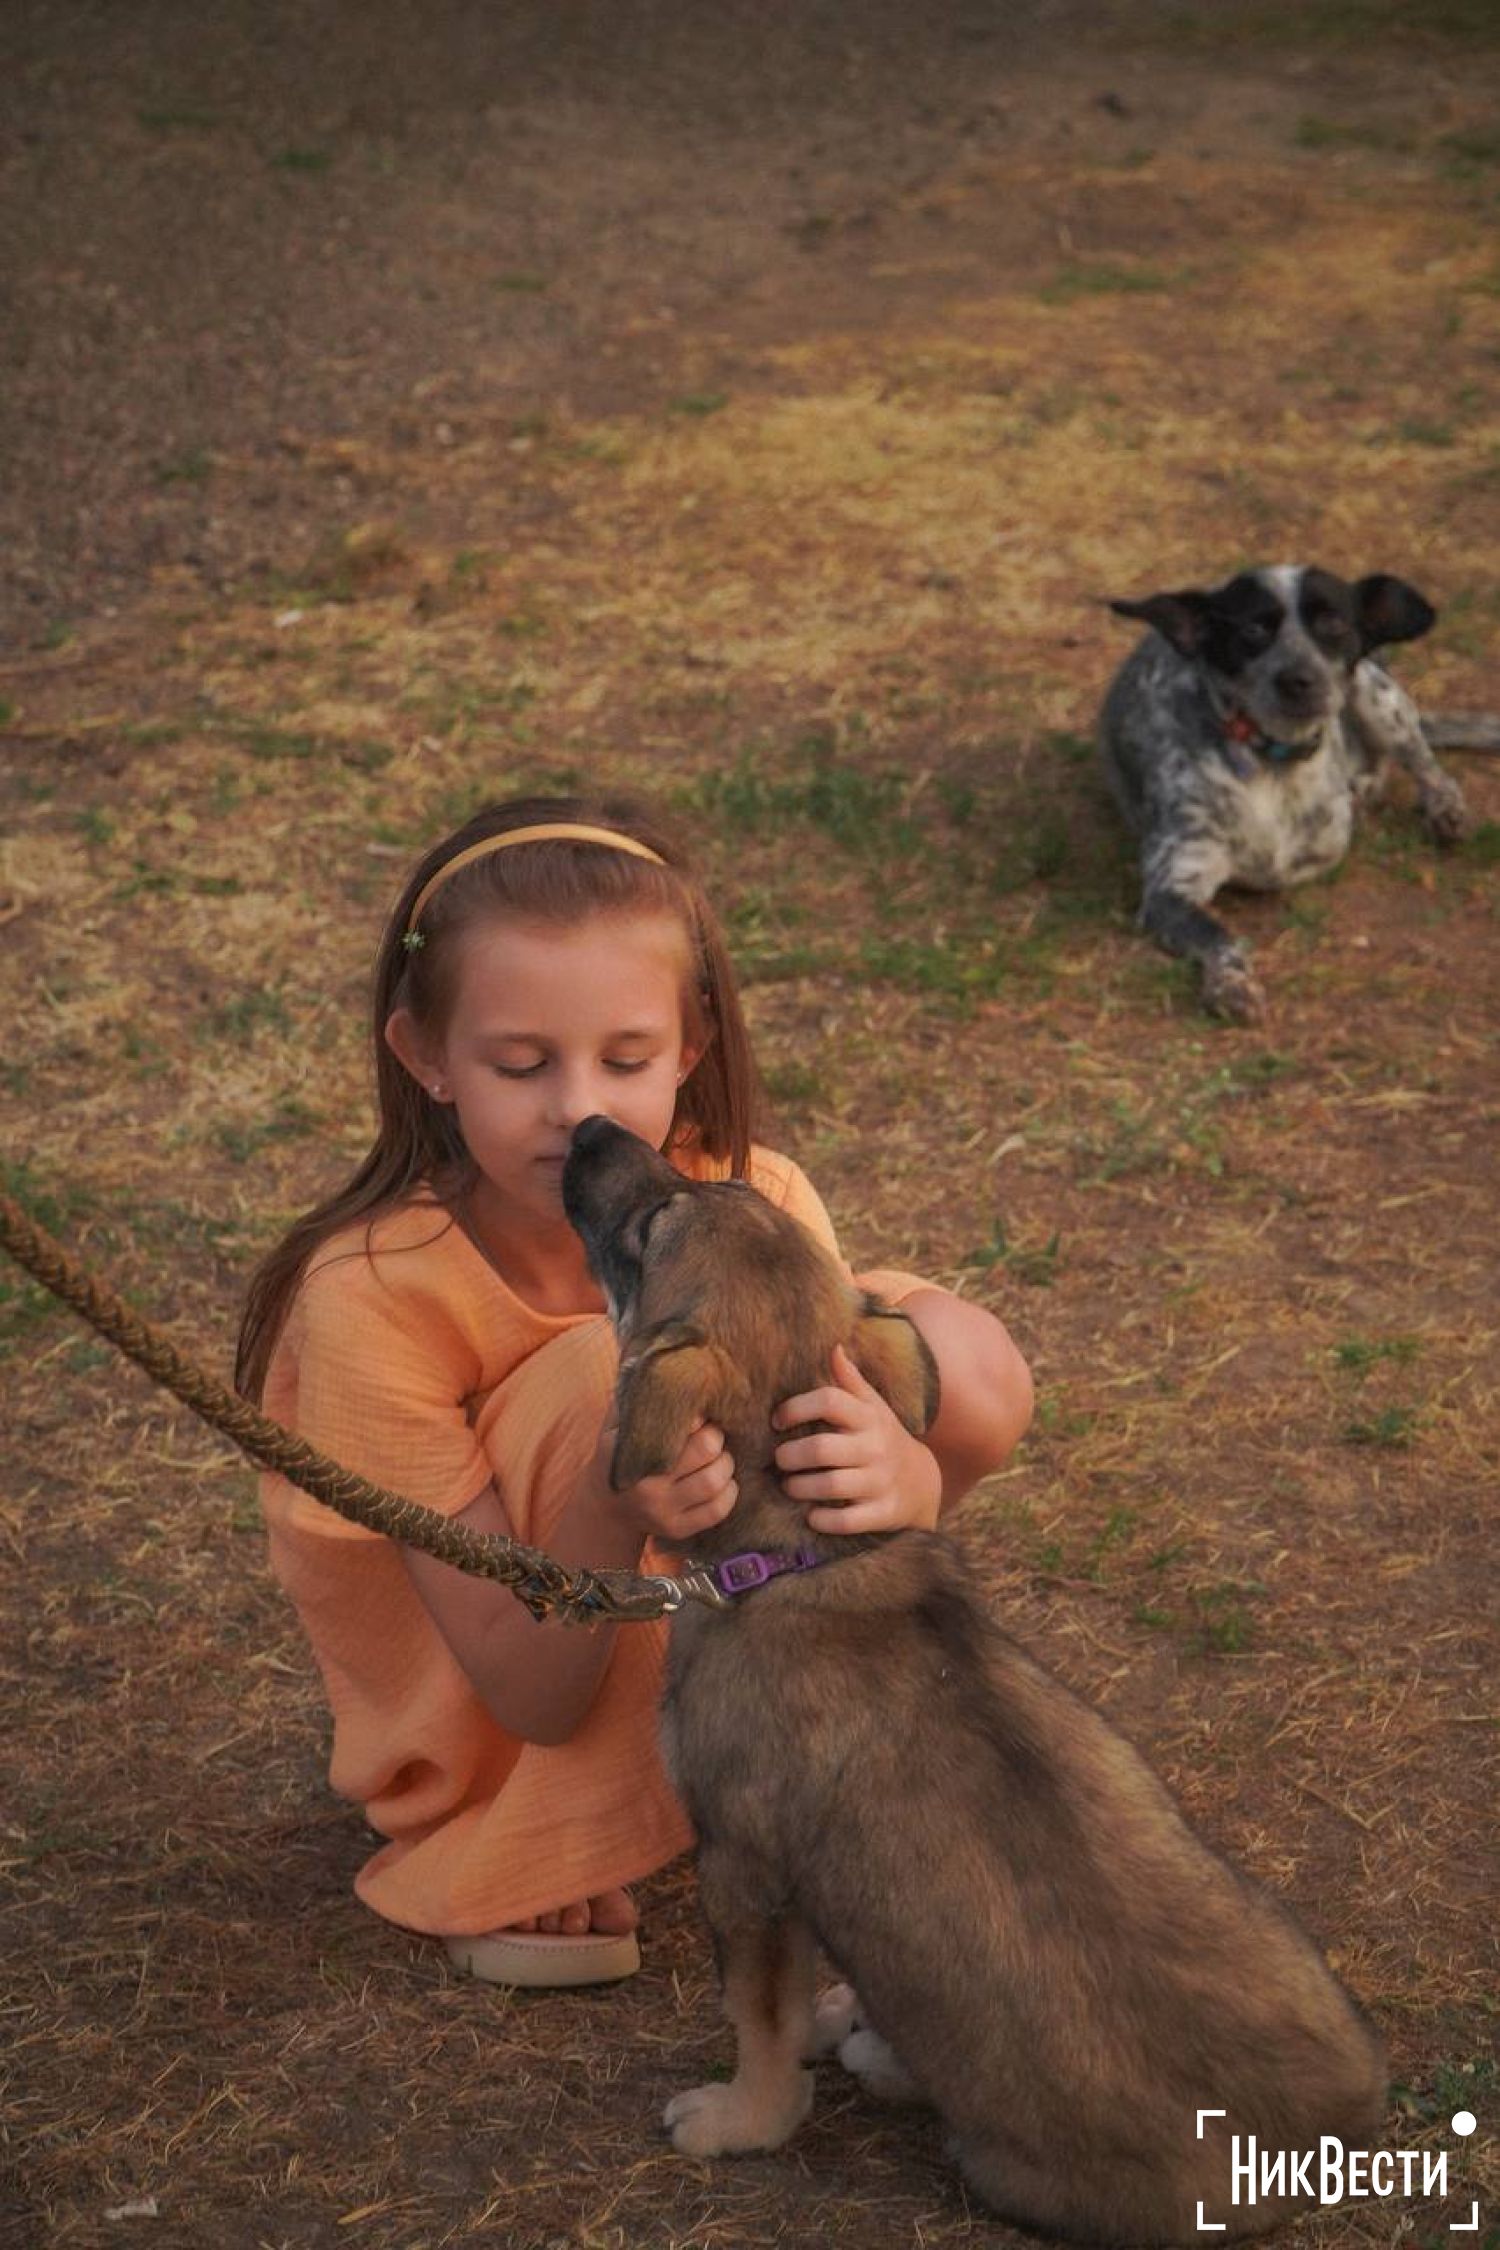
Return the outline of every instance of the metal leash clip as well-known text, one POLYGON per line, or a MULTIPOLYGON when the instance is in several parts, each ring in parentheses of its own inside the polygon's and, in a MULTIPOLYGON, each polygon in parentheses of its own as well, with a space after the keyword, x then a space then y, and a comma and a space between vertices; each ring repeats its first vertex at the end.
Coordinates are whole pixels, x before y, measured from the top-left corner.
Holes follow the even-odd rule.
POLYGON ((648 1581, 661 1590, 666 1614, 673 1615, 691 1601, 715 1608, 731 1607, 730 1597, 725 1594, 708 1568, 700 1566, 690 1566, 679 1576, 657 1576, 648 1581))
POLYGON ((734 1555, 708 1566, 690 1564, 679 1578, 658 1577, 648 1582, 659 1588, 668 1614, 674 1613, 691 1600, 716 1608, 732 1607, 737 1598, 786 1573, 798 1573, 821 1567, 823 1559, 814 1549, 804 1546, 791 1553, 750 1551, 734 1555))

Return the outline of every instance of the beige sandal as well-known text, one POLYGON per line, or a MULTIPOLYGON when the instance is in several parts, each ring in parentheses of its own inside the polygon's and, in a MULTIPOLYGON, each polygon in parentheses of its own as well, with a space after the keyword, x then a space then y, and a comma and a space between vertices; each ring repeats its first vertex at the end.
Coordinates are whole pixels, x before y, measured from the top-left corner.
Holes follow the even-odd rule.
POLYGON ((483 1981, 525 1989, 567 1989, 617 1982, 634 1975, 642 1964, 636 1933, 612 1934, 593 1932, 578 1934, 500 1931, 469 1937, 450 1937, 444 1943, 454 1965, 483 1981))

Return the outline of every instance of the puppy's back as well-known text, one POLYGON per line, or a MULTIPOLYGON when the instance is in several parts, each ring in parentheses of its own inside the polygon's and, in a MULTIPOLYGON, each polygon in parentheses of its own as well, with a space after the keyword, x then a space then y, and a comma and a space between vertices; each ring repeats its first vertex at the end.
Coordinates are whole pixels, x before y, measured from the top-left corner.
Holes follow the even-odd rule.
POLYGON ((779 1834, 759 1839, 790 1873, 799 1905, 878 2029, 955 2131, 969 2175, 996 2207, 1033 2222, 1124 2239, 1169 2239, 1180 2218, 1191 2238, 1197 2196, 1226 2201, 1228 2148, 1195 2140, 1199 2107, 1226 2108, 1227 2127, 1273 2149, 1314 2147, 1323 2133, 1373 2146, 1384 2086, 1378 2045, 1301 1930, 1277 1905, 1196 1840, 1145 1763, 1103 1719, 1040 1670, 986 1615, 961 1560, 945 1539, 907 1535, 887 1548, 819 1574, 775 1632, 764 1739, 799 1744, 775 1788, 779 1834), (879 1697, 860 1697, 860 1679, 879 1680, 879 1697))

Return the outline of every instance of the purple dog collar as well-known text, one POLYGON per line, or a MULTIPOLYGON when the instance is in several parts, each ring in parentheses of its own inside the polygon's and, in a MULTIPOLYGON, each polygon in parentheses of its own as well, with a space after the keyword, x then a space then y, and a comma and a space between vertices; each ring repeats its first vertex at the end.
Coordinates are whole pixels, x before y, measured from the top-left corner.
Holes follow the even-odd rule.
POLYGON ((672 1614, 690 1601, 717 1608, 730 1607, 739 1596, 754 1590, 780 1575, 818 1568, 825 1559, 808 1547, 791 1552, 746 1551, 713 1564, 691 1564, 678 1578, 662 1578, 656 1581, 664 1593, 666 1613, 672 1614))
POLYGON ((755 1589, 777 1576, 790 1572, 799 1572, 818 1567, 822 1558, 812 1550, 803 1548, 791 1554, 759 1551, 749 1551, 727 1558, 716 1565, 707 1566, 705 1574, 726 1597, 733 1597, 755 1589))

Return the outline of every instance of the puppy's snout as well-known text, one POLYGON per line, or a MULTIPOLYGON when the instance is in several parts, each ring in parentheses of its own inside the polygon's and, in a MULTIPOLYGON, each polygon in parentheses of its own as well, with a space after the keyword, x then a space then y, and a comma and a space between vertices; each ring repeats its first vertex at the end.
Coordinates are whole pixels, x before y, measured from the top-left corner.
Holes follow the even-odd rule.
POLYGON ((584 1119, 574 1129, 570 1144, 570 1151, 586 1154, 590 1151, 607 1144, 611 1136, 620 1134, 624 1130, 602 1114, 595 1114, 584 1119))
POLYGON ((644 1201, 680 1183, 678 1174, 649 1144, 604 1114, 593 1114, 575 1126, 561 1177, 564 1208, 571 1223, 582 1232, 618 1223, 644 1201))
POLYGON ((1291 707, 1306 709, 1321 706, 1323 682, 1317 672, 1307 665, 1296 665, 1283 668, 1275 676, 1276 691, 1282 702, 1291 707))
POLYGON ((562 1175, 564 1209, 572 1225, 581 1228, 602 1204, 609 1161, 617 1143, 631 1137, 601 1113, 585 1118, 573 1130, 562 1175))

